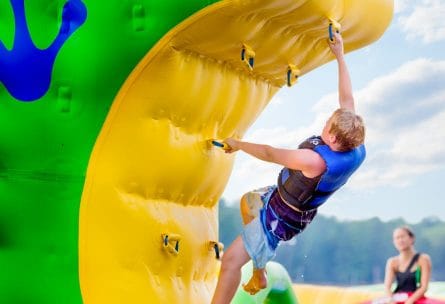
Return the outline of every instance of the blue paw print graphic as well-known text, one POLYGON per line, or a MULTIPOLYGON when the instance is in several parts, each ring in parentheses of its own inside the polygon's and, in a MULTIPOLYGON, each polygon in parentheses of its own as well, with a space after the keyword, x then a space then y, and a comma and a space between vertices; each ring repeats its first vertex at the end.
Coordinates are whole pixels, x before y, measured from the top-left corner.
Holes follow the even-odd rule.
POLYGON ((15 99, 26 102, 38 100, 45 95, 49 88, 51 81, 53 66, 58 53, 64 44, 75 31, 86 21, 87 15, 86 5, 80 0, 69 0, 64 4, 62 14, 62 23, 57 36, 49 47, 43 50, 37 49, 31 38, 26 19, 24 7, 24 0, 10 0, 14 12, 15 22, 15 30, 14 43, 11 50, 7 50, 0 40, 0 80, 8 91, 15 99))

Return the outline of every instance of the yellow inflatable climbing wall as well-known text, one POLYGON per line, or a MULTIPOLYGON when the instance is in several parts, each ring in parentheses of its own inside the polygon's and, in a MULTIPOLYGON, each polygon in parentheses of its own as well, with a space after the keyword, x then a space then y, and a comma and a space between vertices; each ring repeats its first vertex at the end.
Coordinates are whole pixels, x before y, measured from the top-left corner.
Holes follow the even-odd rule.
POLYGON ((218 240, 217 203, 230 175, 234 158, 207 144, 209 139, 243 135, 280 87, 332 59, 327 43, 329 24, 341 27, 347 52, 370 44, 382 35, 392 18, 393 0, 246 0, 242 1, 221 1, 205 8, 176 26, 157 43, 140 62, 126 81, 114 101, 90 159, 82 198, 80 216, 80 280, 84 303, 209 303, 216 283, 218 267, 214 247, 218 240))

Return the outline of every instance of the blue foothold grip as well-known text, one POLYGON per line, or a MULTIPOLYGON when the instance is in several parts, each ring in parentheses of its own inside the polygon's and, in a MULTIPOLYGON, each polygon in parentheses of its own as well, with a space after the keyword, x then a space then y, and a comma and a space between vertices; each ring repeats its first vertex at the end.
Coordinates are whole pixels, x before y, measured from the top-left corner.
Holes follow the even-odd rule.
POLYGON ((329 40, 332 42, 334 42, 335 38, 334 36, 334 32, 336 33, 340 33, 340 25, 338 23, 331 21, 329 24, 328 30, 329 32, 329 40))
POLYGON ((212 144, 218 147, 223 148, 224 148, 224 144, 214 140, 212 140, 212 144))
POLYGON ((254 66, 254 58, 249 58, 249 64, 252 69, 254 66))
POLYGON ((331 22, 329 25, 329 37, 330 41, 333 41, 334 39, 333 29, 332 31, 333 24, 331 22))
POLYGON ((225 150, 226 150, 230 149, 229 145, 223 142, 215 141, 217 140, 213 140, 211 141, 214 146, 221 148, 225 150))

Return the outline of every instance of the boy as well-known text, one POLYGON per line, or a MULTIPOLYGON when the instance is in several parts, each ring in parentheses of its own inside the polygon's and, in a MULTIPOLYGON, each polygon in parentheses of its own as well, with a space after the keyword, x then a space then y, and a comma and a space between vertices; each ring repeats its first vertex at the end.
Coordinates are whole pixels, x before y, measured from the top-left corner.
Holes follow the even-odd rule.
POLYGON ((330 48, 337 60, 339 72, 339 100, 340 108, 333 113, 324 126, 321 136, 314 136, 307 139, 296 149, 292 150, 275 148, 270 146, 245 142, 230 138, 224 141, 229 146, 225 153, 231 153, 240 150, 262 160, 279 164, 284 166, 279 175, 277 186, 268 187, 245 194, 241 199, 240 208, 244 224, 243 232, 232 244, 224 254, 219 278, 212 302, 214 304, 231 302, 239 284, 241 275, 240 268, 252 258, 254 268, 253 274, 248 283, 243 286, 248 293, 254 294, 267 286, 265 271, 266 263, 273 258, 279 242, 289 240, 304 230, 316 215, 318 207, 326 201, 328 197, 341 187, 361 164, 365 157, 364 139, 365 130, 362 118, 355 114, 355 109, 350 78, 344 58, 342 37, 336 32, 334 41, 329 44, 330 48))

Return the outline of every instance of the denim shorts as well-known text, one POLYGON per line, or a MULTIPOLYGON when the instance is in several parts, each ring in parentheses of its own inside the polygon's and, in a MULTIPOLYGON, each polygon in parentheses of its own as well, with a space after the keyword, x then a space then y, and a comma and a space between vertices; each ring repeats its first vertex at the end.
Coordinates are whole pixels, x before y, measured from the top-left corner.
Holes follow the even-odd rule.
POLYGON ((241 234, 245 248, 247 252, 252 260, 254 268, 259 269, 265 268, 267 262, 271 260, 275 255, 275 250, 269 244, 268 239, 260 219, 259 212, 265 203, 269 198, 275 187, 266 187, 247 193, 247 204, 250 210, 250 215, 255 217, 251 222, 245 225, 241 234))

